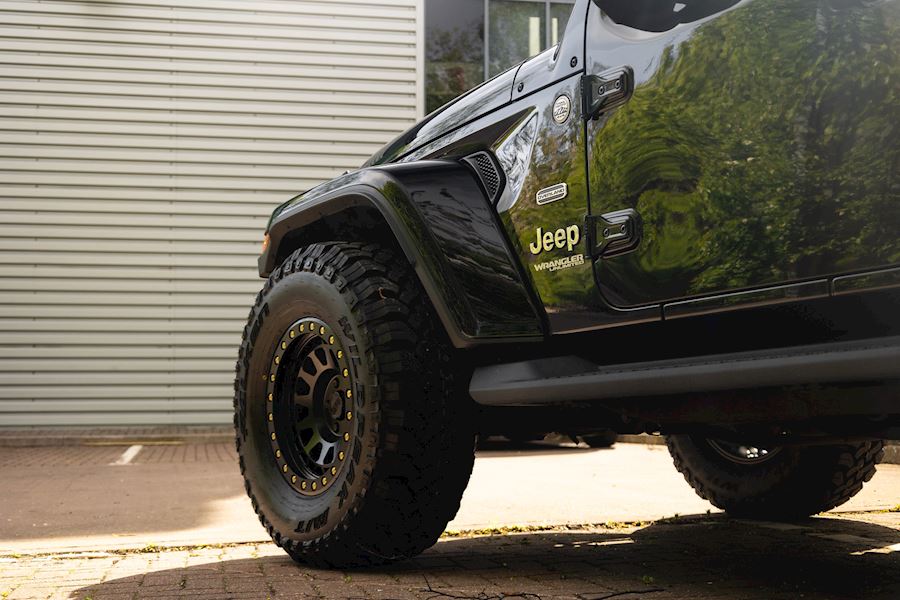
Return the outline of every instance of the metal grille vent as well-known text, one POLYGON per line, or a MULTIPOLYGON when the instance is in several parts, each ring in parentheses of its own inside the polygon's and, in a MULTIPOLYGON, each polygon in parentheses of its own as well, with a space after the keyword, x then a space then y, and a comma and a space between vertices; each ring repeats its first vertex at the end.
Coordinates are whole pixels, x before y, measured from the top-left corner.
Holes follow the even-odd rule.
POLYGON ((487 152, 482 151, 465 157, 463 160, 473 167, 481 180, 491 202, 495 202, 499 195, 503 185, 503 175, 497 167, 495 162, 487 152))

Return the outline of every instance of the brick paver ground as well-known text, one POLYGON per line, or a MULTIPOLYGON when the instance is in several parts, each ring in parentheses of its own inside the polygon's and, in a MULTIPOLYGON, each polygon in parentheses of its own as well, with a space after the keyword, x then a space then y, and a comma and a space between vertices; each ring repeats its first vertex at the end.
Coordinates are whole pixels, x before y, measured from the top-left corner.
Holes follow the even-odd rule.
POLYGON ((629 527, 612 525, 514 534, 447 538, 418 558, 386 568, 356 571, 326 571, 297 565, 271 543, 133 552, 37 556, 7 556, 0 558, 0 596, 10 599, 51 598, 89 600, 194 598, 199 599, 276 599, 295 598, 396 600, 403 599, 570 599, 673 600, 837 598, 900 599, 900 512, 882 512, 816 518, 798 525, 736 521, 717 515, 629 527))

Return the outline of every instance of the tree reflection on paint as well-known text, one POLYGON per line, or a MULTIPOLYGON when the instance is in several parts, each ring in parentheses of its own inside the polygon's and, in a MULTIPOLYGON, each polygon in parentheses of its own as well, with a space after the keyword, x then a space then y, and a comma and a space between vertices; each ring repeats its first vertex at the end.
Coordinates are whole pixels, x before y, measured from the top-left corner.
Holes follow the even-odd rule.
POLYGON ((900 262, 900 182, 897 177, 900 112, 900 3, 841 0, 776 1, 762 0, 741 7, 699 27, 691 39, 665 50, 654 75, 636 90, 631 102, 610 117, 593 141, 591 172, 592 211, 596 214, 634 206, 643 216, 646 237, 637 253, 602 262, 598 275, 611 302, 632 305, 678 297, 771 283, 900 262))

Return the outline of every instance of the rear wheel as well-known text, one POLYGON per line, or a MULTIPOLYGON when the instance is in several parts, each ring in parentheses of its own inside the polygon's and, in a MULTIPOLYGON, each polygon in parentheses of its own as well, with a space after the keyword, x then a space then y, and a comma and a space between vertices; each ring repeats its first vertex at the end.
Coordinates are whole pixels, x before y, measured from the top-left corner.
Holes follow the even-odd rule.
POLYGON ((470 400, 456 388, 447 344, 419 284, 405 261, 377 245, 336 242, 311 245, 294 253, 272 274, 251 312, 237 363, 235 406, 236 439, 245 486, 260 519, 275 542, 300 562, 343 567, 382 563, 413 556, 432 545, 455 514, 473 464, 474 434, 470 400))
POLYGON ((585 444, 592 448, 611 448, 616 442, 618 438, 618 434, 612 430, 608 430, 594 434, 578 436, 585 444))
POLYGON ((667 444, 676 467, 700 496, 735 516, 771 519, 798 519, 829 510, 847 501, 862 489, 863 484, 871 479, 883 454, 883 441, 874 441, 839 445, 766 447, 749 443, 738 443, 686 435, 676 435, 667 437, 667 444))

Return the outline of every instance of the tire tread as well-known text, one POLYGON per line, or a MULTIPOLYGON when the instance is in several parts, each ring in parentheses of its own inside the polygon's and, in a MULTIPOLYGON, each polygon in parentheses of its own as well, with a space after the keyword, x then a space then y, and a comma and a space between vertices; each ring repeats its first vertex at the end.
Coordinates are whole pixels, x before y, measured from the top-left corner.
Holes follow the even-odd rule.
POLYGON ((449 346, 418 281, 407 263, 379 245, 349 242, 323 242, 297 249, 270 275, 251 310, 243 334, 235 375, 235 441, 239 456, 244 450, 244 429, 241 423, 241 403, 246 394, 249 363, 256 337, 267 312, 266 298, 282 279, 302 271, 318 274, 340 291, 360 329, 368 361, 378 385, 366 390, 371 414, 381 415, 372 426, 378 428, 376 459, 369 486, 337 527, 313 540, 297 544, 277 531, 258 504, 243 458, 239 461, 245 486, 260 521, 275 542, 297 561, 331 567, 363 566, 381 564, 413 556, 432 546, 456 513, 474 462, 474 435, 470 403, 457 391, 449 346))
POLYGON ((689 436, 679 435, 667 437, 667 446, 677 469, 697 494, 717 507, 737 516, 791 520, 805 517, 830 510, 846 502, 861 490, 864 484, 874 476, 877 465, 884 456, 884 443, 880 440, 825 446, 813 446, 792 450, 798 458, 796 463, 787 467, 770 469, 767 475, 771 480, 771 491, 766 494, 746 494, 725 480, 722 469, 714 461, 698 459, 697 442, 689 436))

